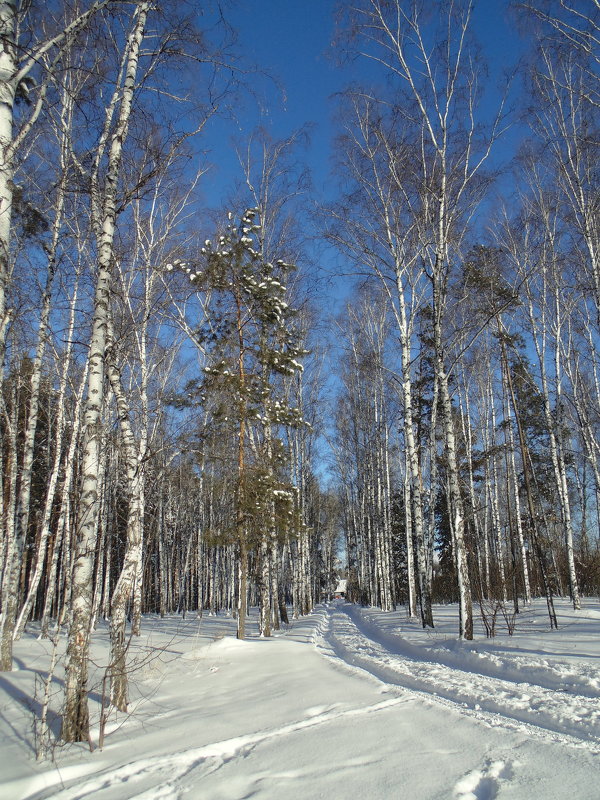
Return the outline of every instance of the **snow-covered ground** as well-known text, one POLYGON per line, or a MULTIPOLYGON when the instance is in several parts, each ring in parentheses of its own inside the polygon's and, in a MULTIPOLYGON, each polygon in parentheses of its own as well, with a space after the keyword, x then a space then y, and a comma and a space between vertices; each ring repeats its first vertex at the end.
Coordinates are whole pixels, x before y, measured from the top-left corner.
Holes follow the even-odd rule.
MULTIPOLYGON (((227 617, 146 619, 143 637, 131 645, 137 664, 133 682, 131 714, 110 718, 104 748, 91 753, 82 745, 54 749, 54 762, 37 763, 33 751, 33 719, 40 700, 34 677, 48 668, 50 644, 28 633, 16 646, 16 669, 0 675, 0 799, 5 800, 74 800, 86 798, 101 800, 240 800, 244 798, 297 800, 354 796, 363 800, 419 799, 500 800, 598 800, 600 796, 600 603, 588 600, 581 612, 573 612, 566 601, 557 601, 560 630, 549 631, 544 601, 537 601, 519 617, 514 637, 501 627, 495 640, 486 639, 480 627, 473 643, 457 640, 457 606, 435 608, 436 631, 425 632, 402 611, 386 613, 337 601, 296 622, 273 639, 259 640, 254 620, 247 641, 235 640, 235 622, 227 617)), ((101 628, 93 640, 97 682, 106 661, 107 631, 101 628)), ((63 676, 57 673, 51 707, 60 710, 63 676)), ((97 714, 101 683, 94 686, 92 712, 97 714)))

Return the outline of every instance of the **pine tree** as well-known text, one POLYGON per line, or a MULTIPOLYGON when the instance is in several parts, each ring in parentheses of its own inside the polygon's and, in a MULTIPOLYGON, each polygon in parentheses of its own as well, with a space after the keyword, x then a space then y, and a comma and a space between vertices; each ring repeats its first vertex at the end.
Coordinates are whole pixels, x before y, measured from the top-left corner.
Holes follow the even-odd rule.
POLYGON ((210 294, 209 319, 197 332, 198 342, 206 353, 208 361, 201 380, 196 387, 200 402, 209 410, 211 434, 221 442, 231 441, 230 457, 236 461, 229 474, 235 474, 234 507, 230 530, 237 549, 238 577, 238 638, 245 636, 250 556, 260 564, 261 628, 263 635, 270 635, 271 607, 278 605, 269 571, 271 550, 280 538, 285 538, 298 531, 301 525, 296 490, 285 477, 287 455, 279 431, 304 424, 300 412, 286 401, 284 382, 303 368, 298 359, 305 354, 292 323, 294 313, 286 303, 286 288, 283 281, 292 268, 280 259, 274 264, 263 257, 256 241, 261 227, 254 222, 258 211, 253 209, 245 212, 237 224, 230 213, 224 232, 213 241, 206 240, 195 268, 180 261, 166 267, 186 272, 199 292, 210 294))

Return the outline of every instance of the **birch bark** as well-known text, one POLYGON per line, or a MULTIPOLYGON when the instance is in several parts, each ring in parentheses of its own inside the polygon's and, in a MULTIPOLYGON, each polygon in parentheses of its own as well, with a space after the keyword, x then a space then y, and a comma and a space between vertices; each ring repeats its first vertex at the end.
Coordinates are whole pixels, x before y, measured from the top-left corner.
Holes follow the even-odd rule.
POLYGON ((41 518, 40 532, 35 559, 35 565, 30 577, 27 595, 22 607, 15 627, 14 638, 18 639, 22 633, 32 608, 44 568, 48 543, 51 533, 51 520, 53 507, 56 499, 61 467, 65 469, 64 481, 70 483, 69 476, 73 471, 75 446, 78 436, 81 404, 85 377, 77 394, 73 411, 73 424, 71 428, 71 438, 67 459, 63 462, 63 446, 66 424, 66 394, 69 374, 72 364, 73 337, 77 305, 79 276, 77 276, 72 296, 69 320, 67 331, 67 347, 59 387, 56 412, 57 420, 57 428, 55 432, 53 464, 50 473, 44 506, 41 518))
POLYGON ((140 52, 151 2, 139 2, 133 13, 133 26, 127 41, 127 59, 116 126, 111 138, 102 204, 102 225, 98 242, 98 267, 89 357, 90 367, 84 423, 84 440, 82 458, 82 481, 73 579, 72 616, 67 653, 65 692, 65 708, 61 736, 66 741, 87 741, 89 737, 89 713, 87 699, 88 659, 93 593, 92 580, 96 527, 98 512, 98 482, 101 408, 104 396, 104 364, 106 349, 114 236, 115 232, 117 191, 124 144, 126 139, 132 110, 140 52))
POLYGON ((547 294, 548 293, 546 268, 542 267, 542 279, 541 308, 535 309, 532 295, 529 291, 528 308, 534 343, 540 367, 541 386, 545 419, 549 437, 551 457, 561 513, 569 577, 571 599, 575 610, 581 609, 581 603, 575 566, 572 517, 571 507, 564 454, 561 444, 560 419, 556 419, 551 407, 550 391, 546 360, 547 359, 548 335, 552 331, 554 338, 554 359, 556 390, 555 406, 559 414, 562 401, 562 365, 561 361, 562 315, 561 306, 564 300, 559 297, 559 288, 555 281, 553 304, 554 308, 554 318, 552 322, 548 319, 547 294))
MULTIPOLYGON (((128 503, 125 551, 121 570, 111 600, 110 636, 111 640, 111 703, 121 711, 127 711, 128 699, 128 689, 126 655, 126 620, 127 604, 134 592, 136 582, 141 575, 142 545, 145 500, 144 493, 144 466, 130 421, 130 412, 126 397, 121 384, 121 377, 110 350, 107 353, 107 370, 110 383, 116 402, 128 487, 128 503)), ((108 331, 112 346, 114 346, 114 336, 111 322, 108 321, 108 331)))
MULTIPOLYGON (((14 161, 16 153, 39 118, 45 99, 50 71, 38 88, 38 96, 32 105, 29 117, 23 121, 15 136, 14 129, 14 116, 15 100, 18 89, 29 77, 32 70, 50 53, 69 45, 72 37, 80 31, 95 14, 114 0, 97 0, 87 10, 70 21, 61 32, 46 40, 23 46, 19 39, 18 19, 21 8, 20 0, 0 0, 0 366, 3 371, 6 348, 6 333, 13 312, 7 305, 7 294, 11 274, 10 259, 14 161)), ((3 378, 0 369, 0 383, 3 378)))
MULTIPOLYGON (((32 46, 24 46, 20 40, 19 15, 22 10, 18 0, 0 0, 0 392, 3 384, 7 332, 13 313, 8 304, 8 294, 11 277, 11 238, 15 156, 38 119, 44 104, 49 81, 53 73, 57 58, 50 64, 46 64, 46 72, 37 90, 37 96, 28 117, 22 122, 15 136, 14 113, 17 92, 29 79, 31 71, 53 51, 60 51, 97 11, 111 0, 100 0, 74 19, 57 35, 32 46)), ((17 522, 10 535, 16 537, 14 544, 10 544, 8 550, 12 558, 17 558, 23 548, 29 513, 29 491, 33 458, 33 439, 37 422, 37 412, 39 371, 35 371, 32 380, 32 398, 26 437, 22 480, 17 515, 17 522)), ((16 594, 19 571, 17 565, 8 564, 4 576, 4 591, 15 598, 3 604, 1 627, 2 650, 3 656, 0 660, 0 670, 10 670, 12 663, 11 641, 16 622, 17 606, 16 594), (12 576, 10 586, 6 584, 7 576, 12 576)), ((40 326, 40 337, 37 356, 43 355, 46 322, 43 315, 49 315, 49 292, 47 292, 47 311, 43 311, 40 326)), ((4 492, 0 493, 1 515, 5 515, 4 492)))

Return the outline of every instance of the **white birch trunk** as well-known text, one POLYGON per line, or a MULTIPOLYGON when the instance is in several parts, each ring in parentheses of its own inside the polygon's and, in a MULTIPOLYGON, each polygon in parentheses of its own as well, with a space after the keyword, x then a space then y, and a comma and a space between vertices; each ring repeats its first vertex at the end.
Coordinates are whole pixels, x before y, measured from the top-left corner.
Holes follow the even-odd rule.
POLYGON ((61 468, 66 471, 65 480, 70 485, 70 477, 73 473, 75 448, 80 429, 81 408, 87 372, 87 364, 77 393, 73 413, 73 422, 67 458, 64 462, 62 452, 65 433, 65 411, 67 383, 72 362, 72 347, 78 291, 76 283, 71 302, 70 318, 67 335, 68 344, 60 382, 57 404, 57 427, 54 444, 54 459, 50 474, 42 516, 35 565, 30 577, 27 596, 20 613, 15 629, 15 639, 19 638, 23 631, 34 602, 38 587, 43 573, 48 543, 51 533, 51 524, 52 512, 56 497, 61 468))
POLYGON ((134 12, 134 25, 127 42, 128 57, 123 85, 118 123, 112 137, 105 182, 102 227, 98 248, 98 269, 89 357, 90 367, 84 425, 84 440, 82 460, 82 481, 73 580, 72 610, 73 616, 69 632, 65 688, 65 709, 61 736, 66 741, 86 741, 89 736, 89 715, 87 699, 88 660, 90 629, 92 613, 92 581, 96 526, 98 511, 98 482, 101 409, 104 395, 104 361, 106 349, 114 234, 116 221, 116 199, 123 147, 127 134, 132 108, 141 43, 143 39, 150 2, 140 2, 134 12))
MULTIPOLYGON (((16 40, 17 0, 6 0, 0 3, 0 231, 0 392, 3 388, 7 330, 12 312, 7 307, 7 293, 11 271, 10 242, 13 189, 13 168, 11 147, 13 139, 13 109, 17 85, 15 79, 18 70, 16 40)), ((0 494, 0 512, 4 525, 3 537, 5 542, 2 582, 2 615, 0 621, 0 671, 12 670, 12 639, 17 611, 17 598, 16 589, 19 577, 20 556, 11 503, 15 500, 17 464, 16 431, 12 429, 13 423, 8 419, 4 408, 9 437, 9 452, 8 456, 10 467, 7 471, 9 493, 7 506, 5 508, 6 486, 0 494)))
POLYGON ((17 0, 4 0, 0 5, 0 39, 2 43, 0 50, 0 382, 2 379, 6 348, 6 334, 11 315, 10 311, 7 307, 7 291, 10 278, 10 246, 13 188, 13 160, 12 153, 13 131, 13 112, 16 88, 15 77, 18 72, 16 41, 17 0))
POLYGON ((8 499, 4 512, 2 523, 2 533, 5 544, 1 591, 2 611, 0 618, 0 671, 12 671, 13 634, 17 612, 17 592, 22 556, 22 542, 17 537, 15 527, 18 466, 17 462, 18 454, 17 442, 18 406, 16 387, 12 390, 12 414, 8 412, 4 399, 0 399, 7 434, 6 438, 7 450, 5 469, 6 473, 3 490, 8 499))
MULTIPOLYGON (((417 609, 417 597, 415 575, 413 535, 412 504, 409 480, 408 475, 405 475, 404 483, 405 527, 406 552, 407 564, 407 574, 408 614, 409 618, 416 617, 417 609)), ((406 470, 408 473, 408 464, 406 470)))
POLYGON ((270 587, 271 589, 270 573, 269 534, 266 530, 261 537, 260 548, 260 608, 259 631, 261 637, 271 637, 271 608, 270 587))
POLYGON ((514 504, 515 524, 517 535, 517 541, 522 567, 523 576, 524 596, 523 598, 526 604, 531 604, 531 592, 527 556, 521 514, 521 508, 515 456, 515 446, 511 408, 508 396, 505 404, 506 430, 508 454, 507 478, 512 494, 514 504))
MULTIPOLYGON (((562 520, 569 577, 571 599, 575 610, 581 609, 581 603, 575 567, 572 518, 564 458, 562 450, 559 446, 559 431, 560 421, 556 422, 552 414, 546 362, 546 355, 548 324, 545 305, 546 296, 545 275, 542 302, 544 306, 541 316, 541 330, 537 330, 537 319, 531 298, 529 300, 529 314, 532 327, 535 347, 540 366, 541 388, 546 425, 549 437, 550 449, 562 520)), ((560 409, 562 370, 560 358, 561 318, 560 302, 557 295, 555 301, 555 333, 556 407, 560 409)))
POLYGON ((110 628, 111 644, 111 703, 121 711, 127 711, 128 699, 125 635, 127 604, 134 592, 136 579, 141 573, 143 523, 144 519, 144 486, 143 465, 130 421, 130 413, 118 370, 110 354, 107 358, 107 373, 116 402, 128 487, 128 508, 126 532, 126 543, 123 564, 112 596, 110 628))
MULTIPOLYGON (((506 572, 505 571, 503 547, 498 495, 499 490, 498 469, 496 456, 494 455, 492 459, 492 484, 490 488, 492 517, 500 583, 500 589, 503 602, 506 603, 507 599, 506 572)), ((495 450, 496 441, 495 437, 496 425, 496 415, 493 397, 490 394, 491 406, 492 444, 495 450)))
MULTIPOLYGON (((67 171, 67 145, 65 134, 70 128, 73 100, 66 91, 60 117, 61 140, 60 145, 59 176, 51 242, 49 250, 46 286, 42 298, 42 304, 38 332, 38 342, 32 368, 29 408, 25 436, 17 516, 17 535, 25 539, 28 531, 32 474, 43 360, 48 339, 53 283, 57 265, 57 254, 60 232, 62 227, 67 171)), ((72 298, 67 340, 67 353, 59 390, 57 414, 57 429, 53 437, 55 453, 49 481, 36 555, 36 563, 29 582, 28 594, 16 624, 14 635, 16 640, 20 637, 33 603, 42 572, 49 532, 50 519, 60 464, 64 427, 65 395, 67 375, 71 359, 78 277, 72 298)))
POLYGON ((458 467, 452 406, 448 385, 448 377, 445 369, 442 345, 441 322, 438 316, 440 312, 438 304, 434 302, 434 331, 436 370, 440 393, 440 399, 444 425, 451 513, 451 522, 454 546, 454 554, 458 580, 460 620, 460 636, 467 640, 473 639, 473 615, 470 578, 468 567, 465 537, 465 522, 458 467))

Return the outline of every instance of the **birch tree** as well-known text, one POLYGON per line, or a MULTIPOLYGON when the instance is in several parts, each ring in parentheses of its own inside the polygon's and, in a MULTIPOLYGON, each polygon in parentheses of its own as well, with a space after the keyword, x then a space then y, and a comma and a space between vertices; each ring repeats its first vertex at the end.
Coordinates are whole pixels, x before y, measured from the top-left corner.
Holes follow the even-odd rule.
POLYGON ((533 100, 527 120, 543 148, 538 154, 546 167, 551 169, 564 206, 563 211, 569 218, 567 229, 569 238, 578 251, 583 285, 591 283, 596 306, 596 325, 600 326, 600 238, 598 227, 599 209, 596 189, 598 178, 598 145, 597 136, 600 107, 598 67, 600 60, 600 10, 596 0, 582 0, 576 3, 565 0, 554 0, 543 4, 527 2, 517 4, 535 24, 534 33, 537 47, 531 64, 529 90, 533 100))
POLYGON ((84 422, 84 438, 82 452, 82 482, 72 583, 72 619, 69 630, 62 737, 65 741, 87 741, 89 734, 89 715, 87 697, 88 654, 92 611, 92 574, 98 504, 98 472, 100 460, 100 417, 104 395, 104 361, 107 343, 107 331, 117 206, 117 195, 123 147, 127 137, 136 86, 140 51, 151 6, 150 2, 140 2, 132 13, 131 28, 126 41, 122 77, 115 90, 112 107, 108 108, 106 134, 101 143, 102 150, 106 140, 108 145, 104 191, 101 200, 101 214, 97 231, 98 243, 98 263, 89 358, 90 364, 84 422), (114 128, 110 123, 114 107, 118 111, 114 128))
MULTIPOLYGON (((57 79, 56 74, 57 66, 77 35, 110 0, 99 0, 83 11, 64 19, 58 32, 45 36, 41 19, 32 17, 27 4, 9 0, 0 4, 0 107, 0 389, 2 385, 5 362, 7 330, 12 316, 9 299, 9 293, 12 270, 12 217, 15 186, 15 166, 20 152, 39 119, 44 107, 49 89, 57 79), (27 109, 22 115, 16 111, 18 105, 27 109)), ((12 669, 12 640, 17 614, 17 589, 21 557, 27 532, 33 451, 36 426, 40 376, 50 310, 51 287, 55 269, 57 242, 61 222, 64 182, 58 194, 47 281, 40 321, 38 344, 32 379, 32 391, 22 469, 19 500, 16 507, 17 519, 5 532, 8 555, 3 573, 0 670, 12 669)), ((2 518, 7 521, 10 511, 4 508, 2 518)), ((3 502, 6 494, 2 490, 1 495, 3 502)))
POLYGON ((351 14, 356 52, 383 69, 398 93, 393 106, 399 118, 411 123, 419 149, 416 169, 420 175, 421 190, 417 215, 421 254, 426 264, 431 287, 435 367, 444 429, 452 514, 452 528, 460 597, 460 634, 468 640, 473 636, 472 602, 465 536, 465 522, 456 451, 456 439, 449 382, 451 362, 445 327, 448 282, 451 268, 472 215, 487 186, 483 168, 498 134, 501 109, 485 134, 481 136, 481 121, 477 118, 481 97, 475 51, 471 41, 472 4, 468 2, 442 4, 427 21, 420 3, 400 1, 365 0, 351 14))
POLYGON ((406 452, 407 486, 411 524, 405 535, 415 540, 418 567, 419 599, 423 626, 432 627, 431 592, 427 575, 427 563, 431 556, 426 549, 419 443, 415 434, 414 395, 415 367, 415 337, 414 318, 426 296, 426 277, 421 265, 416 214, 418 200, 413 170, 414 159, 419 155, 407 140, 411 134, 402 130, 402 123, 393 115, 391 119, 385 119, 385 105, 357 93, 349 98, 351 115, 346 124, 346 132, 341 139, 343 170, 353 181, 350 199, 329 209, 334 222, 329 224, 328 238, 347 254, 358 267, 366 266, 378 278, 390 304, 398 332, 401 361, 403 412, 403 429, 406 452), (363 213, 365 205, 369 210, 368 214, 363 213))
POLYGON ((43 109, 48 91, 54 80, 56 68, 65 49, 71 46, 72 40, 98 12, 116 0, 98 0, 62 22, 64 26, 56 33, 45 36, 42 21, 39 17, 32 17, 28 3, 22 3, 18 0, 3 0, 0 4, 0 38, 2 45, 0 52, 0 300, 0 363, 3 367, 6 345, 6 333, 11 317, 11 310, 7 300, 11 271, 11 228, 15 159, 38 120, 43 109), (27 99, 27 114, 16 114, 16 105, 22 99, 27 99), (40 78, 40 65, 43 69, 40 78))

